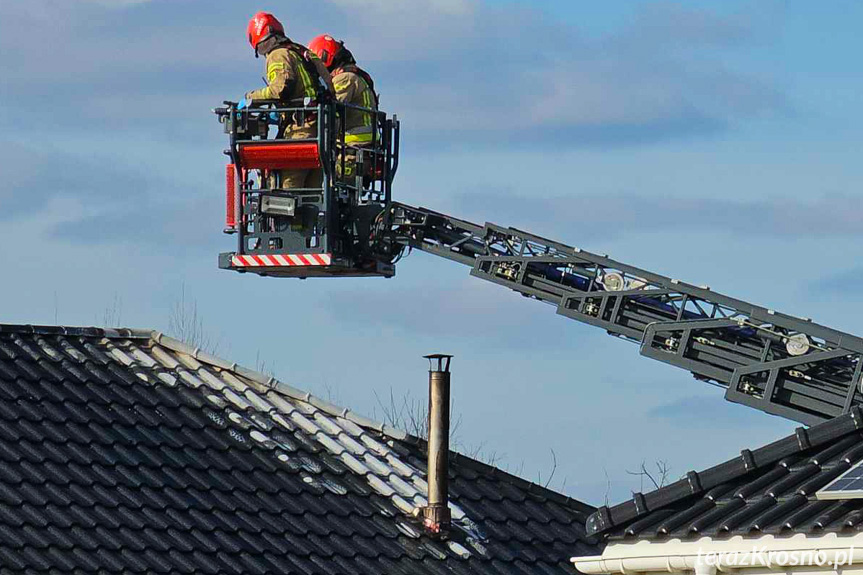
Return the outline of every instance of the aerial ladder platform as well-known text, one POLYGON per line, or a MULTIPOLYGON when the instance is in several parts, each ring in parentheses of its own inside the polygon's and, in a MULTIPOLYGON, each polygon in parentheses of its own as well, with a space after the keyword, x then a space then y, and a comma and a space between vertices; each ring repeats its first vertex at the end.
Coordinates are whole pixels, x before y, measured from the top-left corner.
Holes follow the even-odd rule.
POLYGON ((695 378, 724 388, 727 400, 810 425, 844 414, 863 402, 863 338, 714 292, 709 287, 693 285, 513 228, 491 224, 479 225, 424 208, 394 202, 391 187, 398 165, 399 121, 379 111, 365 110, 374 117, 374 141, 361 147, 347 146, 338 119, 348 110, 344 104, 332 103, 311 108, 278 108, 276 103, 240 112, 228 101, 216 111, 230 137, 227 194, 226 231, 238 235, 237 251, 220 254, 220 268, 272 277, 393 277, 396 263, 408 250, 420 250, 470 267, 470 275, 511 289, 525 296, 553 306, 558 314, 606 330, 609 334, 638 344, 642 355, 688 370, 695 378), (273 170, 321 168, 324 184, 318 189, 286 190, 271 186, 273 170), (311 140, 285 140, 269 136, 287 114, 317 117, 319 137, 311 140), (340 177, 348 157, 357 163, 354 178, 340 177))

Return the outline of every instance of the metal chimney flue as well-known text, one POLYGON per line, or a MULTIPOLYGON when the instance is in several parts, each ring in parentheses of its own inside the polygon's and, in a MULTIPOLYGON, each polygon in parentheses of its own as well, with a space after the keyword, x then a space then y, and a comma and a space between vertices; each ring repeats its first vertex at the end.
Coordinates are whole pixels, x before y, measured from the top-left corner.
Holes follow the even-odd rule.
POLYGON ((429 360, 429 405, 427 466, 428 470, 428 506, 423 509, 423 521, 427 530, 435 534, 445 534, 451 524, 451 515, 449 507, 448 493, 450 415, 450 361, 453 356, 442 354, 423 356, 429 360))

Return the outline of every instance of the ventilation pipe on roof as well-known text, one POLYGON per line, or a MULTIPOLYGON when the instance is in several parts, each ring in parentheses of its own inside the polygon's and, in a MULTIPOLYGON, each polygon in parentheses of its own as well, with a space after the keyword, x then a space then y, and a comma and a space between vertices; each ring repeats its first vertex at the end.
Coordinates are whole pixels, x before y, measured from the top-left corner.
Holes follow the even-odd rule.
POLYGON ((422 509, 423 522, 427 530, 436 534, 445 534, 451 524, 451 517, 448 498, 448 466, 450 423, 450 365, 451 355, 435 354, 423 357, 429 360, 429 406, 427 467, 428 471, 428 506, 422 509))

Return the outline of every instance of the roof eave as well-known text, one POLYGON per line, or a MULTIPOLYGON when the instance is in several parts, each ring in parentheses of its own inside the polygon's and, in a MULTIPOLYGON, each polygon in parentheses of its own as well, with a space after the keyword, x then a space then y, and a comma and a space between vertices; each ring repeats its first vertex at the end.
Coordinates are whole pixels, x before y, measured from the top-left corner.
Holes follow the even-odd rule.
POLYGON ((844 534, 826 533, 818 536, 802 534, 785 537, 766 535, 755 537, 738 536, 721 539, 706 537, 689 541, 674 539, 659 542, 642 540, 609 543, 600 556, 572 557, 571 562, 579 572, 590 575, 623 575, 632 573, 685 572, 700 571, 705 567, 713 567, 721 571, 733 570, 745 573, 749 569, 763 571, 767 568, 797 571, 843 565, 863 565, 863 533, 844 534))
POLYGON ((647 494, 635 493, 632 500, 612 507, 603 506, 588 518, 586 529, 589 536, 602 535, 649 513, 686 499, 700 495, 719 485, 774 464, 791 455, 832 442, 846 435, 863 429, 863 409, 856 405, 846 414, 811 428, 798 427, 794 435, 779 440, 755 450, 743 450, 739 457, 700 472, 691 471, 681 480, 647 494))

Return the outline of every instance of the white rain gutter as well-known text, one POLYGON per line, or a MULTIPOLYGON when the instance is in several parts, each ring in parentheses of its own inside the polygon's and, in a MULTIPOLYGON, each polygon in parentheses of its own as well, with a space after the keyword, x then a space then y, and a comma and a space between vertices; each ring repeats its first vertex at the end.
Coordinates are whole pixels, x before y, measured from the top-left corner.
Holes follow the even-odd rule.
POLYGON ((710 575, 731 570, 752 575, 759 573, 776 573, 778 569, 798 573, 817 572, 822 574, 826 572, 863 573, 863 533, 848 535, 831 533, 820 536, 794 535, 790 537, 777 537, 770 535, 751 538, 735 537, 719 540, 706 537, 693 541, 672 540, 660 542, 646 541, 610 543, 601 556, 574 557, 570 560, 579 572, 589 575, 631 575, 635 573, 673 573, 694 572, 698 575, 710 575))

